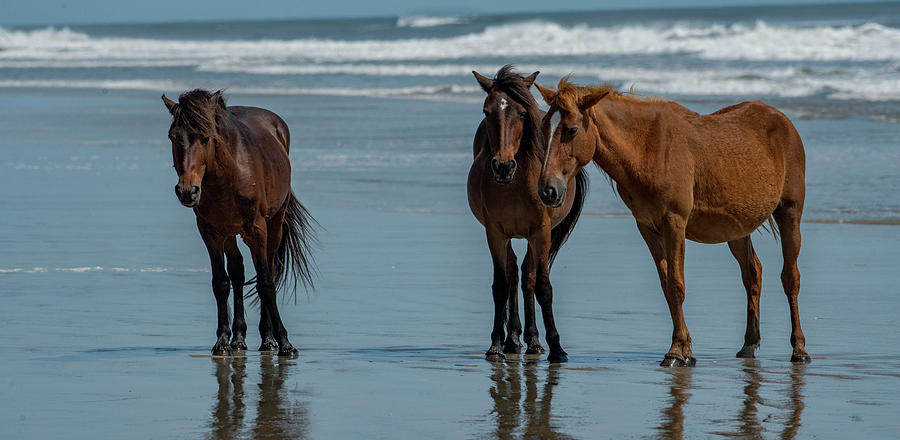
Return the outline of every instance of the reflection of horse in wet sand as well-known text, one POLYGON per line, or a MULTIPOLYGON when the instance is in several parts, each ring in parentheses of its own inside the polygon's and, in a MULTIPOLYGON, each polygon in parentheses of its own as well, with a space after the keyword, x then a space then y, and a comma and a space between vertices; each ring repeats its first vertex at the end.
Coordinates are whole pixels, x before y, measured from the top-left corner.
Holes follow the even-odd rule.
POLYGON ((690 369, 679 369, 670 371, 672 377, 667 382, 669 386, 670 404, 663 409, 661 417, 661 424, 657 429, 660 433, 660 438, 667 440, 679 440, 683 438, 684 430, 684 408, 688 401, 691 395, 690 390, 693 371, 690 369))
POLYGON ((213 358, 215 373, 219 386, 210 423, 210 437, 214 439, 231 439, 244 437, 249 433, 251 438, 268 439, 301 439, 307 437, 310 423, 307 411, 302 402, 292 399, 293 393, 284 392, 284 383, 290 373, 289 368, 293 365, 275 360, 269 355, 256 358, 235 357, 231 358, 213 358), (247 378, 246 368, 248 359, 260 359, 260 377, 258 385, 258 393, 255 397, 256 415, 250 421, 245 421, 246 416, 245 411, 248 405, 252 405, 253 390, 246 390, 243 383, 247 378))
POLYGON ((529 89, 539 72, 523 78, 508 65, 500 69, 492 80, 474 72, 476 79, 487 94, 483 106, 484 118, 477 130, 473 145, 474 160, 468 176, 468 200, 471 211, 485 229, 494 269, 493 295, 494 305, 494 319, 490 347, 485 356, 490 360, 502 360, 505 354, 520 354, 521 348, 520 335, 522 331, 518 313, 517 294, 518 271, 516 257, 511 245, 511 238, 524 238, 528 240, 528 249, 522 263, 522 285, 525 319, 524 337, 528 346, 526 354, 543 353, 535 320, 534 299, 536 295, 541 308, 549 348, 548 361, 565 362, 568 356, 561 346, 552 311, 553 294, 549 274, 555 257, 574 227, 580 215, 587 189, 588 180, 585 172, 572 173, 567 183, 574 188, 560 205, 552 208, 543 205, 535 193, 541 165, 540 158, 544 140, 540 127, 542 113, 529 89), (507 334, 504 342, 504 322, 507 334))
POLYGON ((726 243, 739 264, 747 294, 747 322, 744 344, 737 357, 752 357, 759 344, 759 302, 762 270, 749 235, 767 221, 776 223, 781 235, 784 263, 781 278, 790 309, 792 362, 810 362, 799 318, 798 299, 800 275, 796 264, 801 245, 800 223, 805 197, 805 155, 802 141, 790 120, 781 112, 758 101, 740 103, 702 116, 672 101, 634 98, 620 94, 609 86, 577 86, 563 78, 555 91, 537 86, 550 107, 544 121, 548 142, 538 192, 543 202, 549 206, 562 206, 568 192, 566 179, 593 161, 614 180, 619 194, 632 213, 655 262, 673 324, 672 344, 661 364, 665 366, 688 366, 696 364, 682 308, 685 296, 684 269, 685 238, 704 243, 726 243))
MULTIPOLYGON (((764 384, 783 384, 781 380, 767 380, 762 373, 782 374, 763 370, 755 359, 745 359, 742 380, 744 384, 742 405, 736 419, 738 432, 726 431, 718 431, 707 433, 718 436, 755 439, 762 438, 766 430, 762 423, 776 423, 784 424, 779 437, 784 440, 791 440, 796 437, 801 426, 801 416, 804 408, 803 395, 805 364, 799 363, 791 366, 789 388, 783 391, 787 398, 785 404, 767 403, 760 393, 764 384), (769 414, 761 420, 760 411, 764 409, 777 409, 784 410, 786 414, 780 417, 769 414)), ((672 376, 665 381, 669 388, 669 403, 662 409, 660 425, 656 428, 662 439, 677 440, 695 437, 689 433, 685 434, 685 409, 691 397, 693 369, 673 369, 666 371, 672 376)), ((699 421, 702 427, 707 422, 699 421)), ((731 422, 732 418, 723 420, 731 422)))
POLYGON ((553 389, 560 382, 559 365, 555 364, 544 367, 535 362, 521 363, 500 364, 494 364, 491 378, 494 384, 490 391, 494 404, 492 414, 495 414, 497 427, 495 437, 499 439, 509 439, 514 438, 567 439, 571 437, 558 432, 559 427, 552 424, 552 405, 553 389), (540 381, 539 372, 547 367, 543 386, 539 388, 540 381), (523 374, 525 380, 523 397, 522 380, 523 374))

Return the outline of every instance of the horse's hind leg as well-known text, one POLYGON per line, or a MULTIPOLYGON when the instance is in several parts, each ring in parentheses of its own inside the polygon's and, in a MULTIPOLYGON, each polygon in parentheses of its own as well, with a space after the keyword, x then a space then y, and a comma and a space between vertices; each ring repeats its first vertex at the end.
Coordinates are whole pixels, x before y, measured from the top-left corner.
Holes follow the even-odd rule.
MULTIPOLYGON (((268 231, 266 243, 267 245, 266 260, 271 272, 274 277, 275 260, 278 249, 280 245, 283 231, 282 224, 286 207, 288 202, 286 201, 281 209, 267 224, 267 231, 268 231)), ((260 314, 259 331, 261 338, 261 343, 259 351, 273 351, 278 350, 278 344, 275 337, 275 330, 268 310, 264 307, 260 307, 260 314)))
POLYGON ((229 295, 230 285, 228 274, 225 267, 224 244, 223 237, 216 233, 198 218, 197 222, 200 233, 209 254, 212 276, 212 287, 217 305, 218 324, 216 334, 217 340, 212 349, 213 355, 232 355, 232 349, 229 343, 231 333, 227 300, 229 295))
POLYGON ((494 271, 494 279, 492 287, 494 306, 494 312, 493 329, 491 335, 491 345, 486 354, 486 359, 490 361, 500 361, 505 359, 502 345, 504 341, 504 325, 506 320, 509 292, 509 283, 506 276, 506 267, 508 262, 507 251, 509 247, 509 239, 498 232, 487 230, 487 239, 492 258, 494 271))
POLYGON ((528 348, 525 354, 539 354, 544 353, 544 349, 540 342, 538 329, 536 324, 535 303, 536 265, 533 249, 529 243, 528 249, 522 264, 522 274, 521 278, 524 309, 524 320, 525 324, 524 335, 528 348))
POLYGON ((792 331, 790 340, 793 348, 791 361, 806 363, 811 359, 805 348, 805 337, 801 328, 799 315, 798 300, 800 281, 800 275, 797 265, 797 261, 801 244, 800 224, 802 212, 802 203, 786 199, 782 199, 781 203, 773 214, 774 219, 778 226, 781 235, 784 264, 781 276, 783 287, 789 303, 792 331))
MULTIPOLYGON (((254 226, 253 231, 245 240, 250 248, 257 274, 257 293, 259 297, 261 312, 268 315, 268 320, 271 324, 271 330, 279 347, 278 355, 283 356, 295 356, 299 353, 292 345, 288 339, 288 335, 278 312, 276 301, 276 287, 267 252, 268 234, 268 229, 263 219, 258 219, 254 226)), ((262 326, 263 320, 261 318, 261 336, 265 337, 262 326)))
POLYGON ((747 320, 744 345, 736 355, 740 358, 755 358, 755 350, 759 347, 760 341, 759 319, 760 313, 759 305, 761 286, 761 265, 753 247, 750 235, 740 239, 728 242, 729 248, 731 252, 740 265, 743 283, 747 294, 747 320))
POLYGON ((227 258, 227 270, 231 283, 234 296, 233 301, 234 306, 233 309, 232 337, 230 345, 235 350, 247 350, 245 339, 247 328, 245 316, 243 297, 243 289, 245 280, 243 258, 240 251, 237 246, 236 237, 232 236, 225 240, 225 254, 227 258))
POLYGON ((518 268, 515 254, 512 248, 511 242, 507 243, 507 263, 505 273, 508 286, 508 304, 507 335, 503 350, 505 354, 520 354, 522 345, 520 341, 520 336, 522 332, 522 324, 519 316, 518 301, 518 268))

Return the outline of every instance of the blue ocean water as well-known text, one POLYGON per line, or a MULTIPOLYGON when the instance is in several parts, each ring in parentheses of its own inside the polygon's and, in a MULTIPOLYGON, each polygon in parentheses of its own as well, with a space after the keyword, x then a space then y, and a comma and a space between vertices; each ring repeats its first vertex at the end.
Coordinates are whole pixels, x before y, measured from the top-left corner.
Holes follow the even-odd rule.
MULTIPOLYGON (((0 358, 0 438, 160 438, 359 437, 496 438, 540 436, 562 438, 850 437, 889 438, 897 435, 899 334, 895 316, 900 210, 900 9, 896 4, 468 16, 396 17, 382 19, 28 27, 0 28, 0 231, 0 358), (656 368, 669 343, 671 323, 649 255, 624 205, 595 170, 585 214, 554 266, 554 309, 570 364, 484 362, 491 324, 491 264, 482 228, 468 211, 465 186, 483 95, 471 75, 473 68, 488 75, 510 61, 526 72, 541 70, 540 83, 550 85, 571 72, 577 82, 609 81, 638 93, 673 99, 703 113, 744 99, 763 99, 788 113, 806 143, 808 193, 803 224, 801 315, 813 364, 791 366, 787 307, 780 284, 780 243, 760 233, 752 236, 763 265, 762 346, 755 361, 733 359, 744 332, 745 298, 737 266, 724 246, 688 245, 686 314, 699 367, 675 372, 656 368), (286 361, 251 351, 246 358, 208 359, 216 325, 207 256, 190 211, 179 205, 172 190, 176 180, 166 133, 170 119, 159 98, 196 87, 224 88, 231 104, 269 107, 292 127, 292 187, 322 226, 318 289, 279 306, 300 358, 286 361)), ((255 330, 258 311, 249 310, 248 325, 255 330)), ((259 337, 251 329, 247 342, 254 349, 259 337)))
MULTIPOLYGON (((510 61, 526 72, 541 70, 538 82, 552 87, 565 74, 582 83, 611 82, 624 90, 676 100, 704 113, 742 100, 761 99, 786 112, 795 121, 827 121, 836 128, 809 158, 810 209, 806 218, 831 221, 895 221, 900 219, 900 200, 881 196, 898 187, 900 157, 894 140, 900 117, 900 9, 893 3, 872 4, 656 10, 478 16, 393 17, 377 19, 111 25, 0 28, 0 90, 22 92, 32 90, 64 92, 122 90, 175 95, 190 88, 225 89, 229 96, 331 96, 410 99, 474 104, 481 101, 481 92, 469 73, 474 69, 488 75, 510 61)), ((352 160, 359 157, 347 151, 330 151, 317 162, 352 160)), ((7 167, 28 167, 36 164, 6 160, 7 167)), ((620 212, 619 205, 600 208, 601 212, 620 212)))

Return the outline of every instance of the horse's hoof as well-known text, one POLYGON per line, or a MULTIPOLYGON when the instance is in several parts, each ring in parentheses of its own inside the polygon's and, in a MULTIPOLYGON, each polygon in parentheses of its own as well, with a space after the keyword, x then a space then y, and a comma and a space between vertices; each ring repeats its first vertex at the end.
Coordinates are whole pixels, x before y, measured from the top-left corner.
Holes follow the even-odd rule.
POLYGON ((744 346, 736 355, 737 358, 748 358, 750 359, 755 358, 755 347, 751 346, 744 346))
POLYGON ((806 364, 811 362, 811 357, 807 354, 799 354, 801 355, 794 354, 791 358, 791 362, 793 363, 797 363, 806 364))
POLYGON ((212 348, 211 352, 213 356, 233 356, 233 351, 231 346, 226 344, 217 344, 212 348))
POLYGON ((551 351, 547 358, 550 363, 564 363, 568 361, 568 357, 565 351, 560 350, 559 352, 555 352, 551 351))
POLYGON ((529 345, 527 350, 526 351, 526 355, 539 355, 544 353, 545 351, 541 344, 538 343, 536 344, 529 345))
POLYGON ((260 353, 261 352, 269 352, 278 350, 277 342, 273 341, 263 341, 259 348, 260 353))
POLYGON ((230 345, 233 350, 240 351, 246 351, 248 348, 244 340, 237 340, 236 341, 232 341, 230 345))
POLYGON ((672 356, 666 356, 659 366, 670 368, 668 367, 692 367, 696 365, 696 358, 690 357, 685 360, 672 356))
POLYGON ((506 358, 499 346, 491 346, 485 355, 486 360, 492 362, 503 362, 506 358))
POLYGON ((511 343, 513 342, 508 342, 504 344, 503 353, 506 354, 520 354, 522 349, 522 344, 517 342, 511 343))
POLYGON ((289 346, 283 347, 278 351, 278 357, 296 358, 299 356, 299 352, 296 348, 289 346))

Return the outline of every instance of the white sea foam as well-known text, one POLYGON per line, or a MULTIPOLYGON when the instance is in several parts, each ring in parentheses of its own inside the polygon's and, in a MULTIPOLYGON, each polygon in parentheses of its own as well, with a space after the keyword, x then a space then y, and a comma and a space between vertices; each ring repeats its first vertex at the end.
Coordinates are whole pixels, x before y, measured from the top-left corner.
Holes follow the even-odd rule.
MULTIPOLYGON (((796 69, 711 69, 687 70, 683 69, 609 68, 547 65, 542 68, 542 76, 556 78, 576 71, 581 78, 595 78, 599 81, 613 81, 628 89, 633 84, 638 93, 656 95, 704 96, 713 95, 798 97, 821 95, 829 99, 880 101, 900 100, 900 79, 892 75, 816 75, 796 69)), ((227 87, 230 95, 307 95, 421 99, 472 102, 480 100, 483 93, 478 86, 449 84, 438 86, 386 87, 382 88, 326 87, 273 87, 269 86, 251 87, 227 87)), ((199 86, 213 89, 224 87, 228 84, 205 84, 136 79, 132 80, 0 80, 0 88, 67 88, 164 91, 177 91, 199 86)), ((66 169, 88 169, 93 165, 89 162, 82 164, 65 164, 66 169)), ((7 162, 8 167, 18 168, 37 167, 29 164, 7 162)))
POLYGON ((59 268, 54 269, 59 272, 68 272, 81 273, 90 272, 103 271, 103 268, 100 266, 95 266, 91 267, 90 266, 86 267, 59 268))
MULTIPOLYGON (((450 99, 454 96, 460 95, 473 94, 481 90, 478 86, 450 85, 437 86, 422 86, 387 88, 362 88, 320 87, 315 88, 289 87, 228 87, 228 94, 271 95, 311 95, 344 96, 387 97, 405 98, 450 99)), ((195 83, 183 83, 153 80, 0 80, 0 88, 71 88, 96 89, 149 90, 153 91, 180 90, 199 86, 195 83)), ((203 85, 209 88, 218 88, 215 84, 203 85)), ((20 165, 9 161, 8 166, 15 167, 20 165)), ((70 165, 70 167, 82 167, 91 165, 70 165)))
POLYGON ((445 16, 410 16, 408 17, 398 17, 396 24, 399 27, 413 27, 418 28, 431 27, 463 23, 469 20, 463 17, 445 16))
POLYGON ((761 21, 754 24, 708 25, 677 24, 672 26, 650 25, 634 25, 607 27, 594 27, 584 24, 567 27, 553 22, 529 21, 487 27, 482 31, 453 37, 355 41, 311 38, 290 40, 163 40, 140 38, 99 38, 68 30, 50 28, 32 31, 10 31, 0 27, 0 61, 63 63, 67 62, 150 63, 187 63, 193 61, 203 63, 215 60, 280 60, 306 63, 454 59, 503 55, 510 57, 527 56, 548 56, 685 53, 706 59, 739 60, 900 60, 900 30, 875 23, 857 25, 804 27, 768 24, 761 21))

